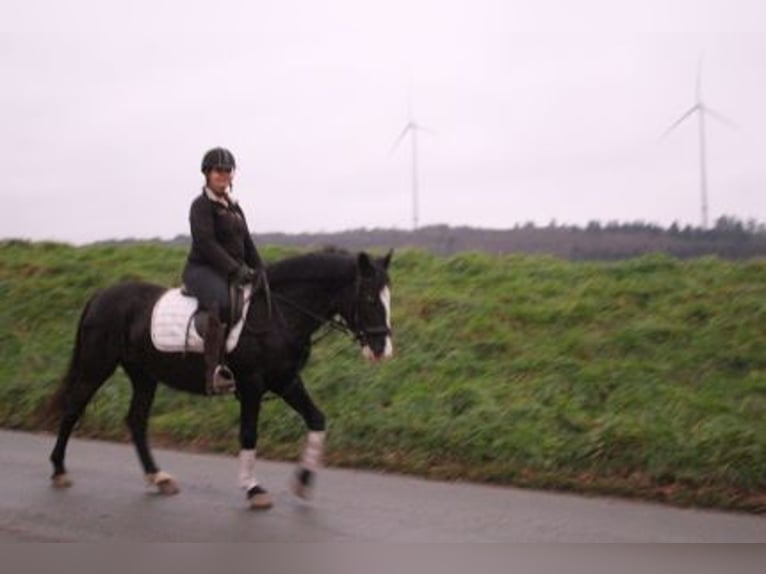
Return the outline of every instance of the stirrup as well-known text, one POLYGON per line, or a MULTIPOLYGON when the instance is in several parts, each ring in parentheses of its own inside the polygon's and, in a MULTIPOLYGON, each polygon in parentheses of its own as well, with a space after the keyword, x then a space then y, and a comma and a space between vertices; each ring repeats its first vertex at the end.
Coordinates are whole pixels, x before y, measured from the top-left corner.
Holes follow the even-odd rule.
POLYGON ((215 369, 213 374, 212 389, 209 389, 210 394, 225 394, 234 391, 236 387, 236 383, 232 371, 225 365, 218 365, 215 369))

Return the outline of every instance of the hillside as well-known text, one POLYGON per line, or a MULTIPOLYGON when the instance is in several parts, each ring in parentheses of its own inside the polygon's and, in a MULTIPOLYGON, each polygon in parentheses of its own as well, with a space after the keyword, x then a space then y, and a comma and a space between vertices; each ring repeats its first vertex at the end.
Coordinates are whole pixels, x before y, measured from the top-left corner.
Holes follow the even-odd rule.
MULTIPOLYGON (((616 262, 571 262, 544 256, 463 253, 447 257, 407 249, 394 255, 393 320, 397 357, 384 365, 367 365, 351 342, 335 334, 318 344, 306 374, 307 385, 329 420, 327 463, 399 471, 428 476, 620 494, 690 504, 766 510, 766 260, 730 262, 714 258, 680 260, 662 254, 616 262)), ((177 284, 186 250, 160 245, 70 247, 57 243, 0 242, 0 426, 39 429, 39 413, 67 364, 80 307, 95 289, 123 279, 141 278, 165 284, 177 284)), ((149 428, 156 443, 233 452, 237 450, 237 404, 232 398, 201 399, 161 389, 149 428)), ((128 440, 123 421, 128 406, 129 384, 120 373, 97 394, 79 430, 82 435, 128 440)), ((277 399, 264 405, 259 452, 270 458, 295 458, 305 435, 298 417, 277 399)), ((289 249, 264 248, 268 261, 285 256, 289 249)))

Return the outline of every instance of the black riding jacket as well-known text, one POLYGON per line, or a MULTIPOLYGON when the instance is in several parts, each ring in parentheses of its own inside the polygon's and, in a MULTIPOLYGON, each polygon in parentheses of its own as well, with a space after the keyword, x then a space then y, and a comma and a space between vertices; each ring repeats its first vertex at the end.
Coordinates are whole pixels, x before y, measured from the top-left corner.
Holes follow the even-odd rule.
POLYGON ((243 264, 256 269, 262 267, 262 260, 252 240, 243 211, 233 200, 224 206, 225 200, 215 201, 208 196, 213 194, 203 189, 203 193, 192 202, 189 216, 191 228, 192 244, 188 259, 188 263, 207 265, 217 270, 223 277, 228 278, 243 264))

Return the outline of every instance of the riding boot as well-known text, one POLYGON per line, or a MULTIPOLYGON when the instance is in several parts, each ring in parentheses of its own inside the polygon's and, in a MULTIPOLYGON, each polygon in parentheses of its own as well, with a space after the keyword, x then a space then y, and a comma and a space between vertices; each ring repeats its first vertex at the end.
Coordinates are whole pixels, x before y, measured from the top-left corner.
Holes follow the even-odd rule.
POLYGON ((206 386, 207 395, 221 394, 233 391, 235 387, 234 377, 231 371, 221 360, 224 354, 224 347, 225 325, 221 322, 216 312, 208 313, 207 330, 204 337, 204 351, 206 386))

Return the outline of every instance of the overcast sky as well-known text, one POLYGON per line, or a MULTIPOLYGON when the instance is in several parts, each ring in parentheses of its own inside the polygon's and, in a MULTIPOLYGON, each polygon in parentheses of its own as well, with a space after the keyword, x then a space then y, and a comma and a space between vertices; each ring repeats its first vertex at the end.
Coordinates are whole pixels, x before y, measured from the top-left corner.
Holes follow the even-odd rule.
POLYGON ((410 146, 388 153, 408 118, 408 87, 411 83, 415 118, 435 133, 420 136, 421 223, 506 228, 525 221, 583 224, 593 220, 700 223, 698 129, 692 120, 660 142, 661 133, 693 104, 698 60, 703 53, 703 97, 707 104, 737 123, 738 129, 709 123, 710 219, 726 214, 766 221, 766 3, 761 0, 476 0, 200 1, 5 0, 0 11, 0 168, 5 177, 0 189, 0 236, 82 242, 110 238, 169 238, 188 232, 188 207, 202 185, 199 163, 205 150, 218 144, 232 149, 240 165, 234 185, 253 231, 329 231, 363 227, 410 227, 410 146))

